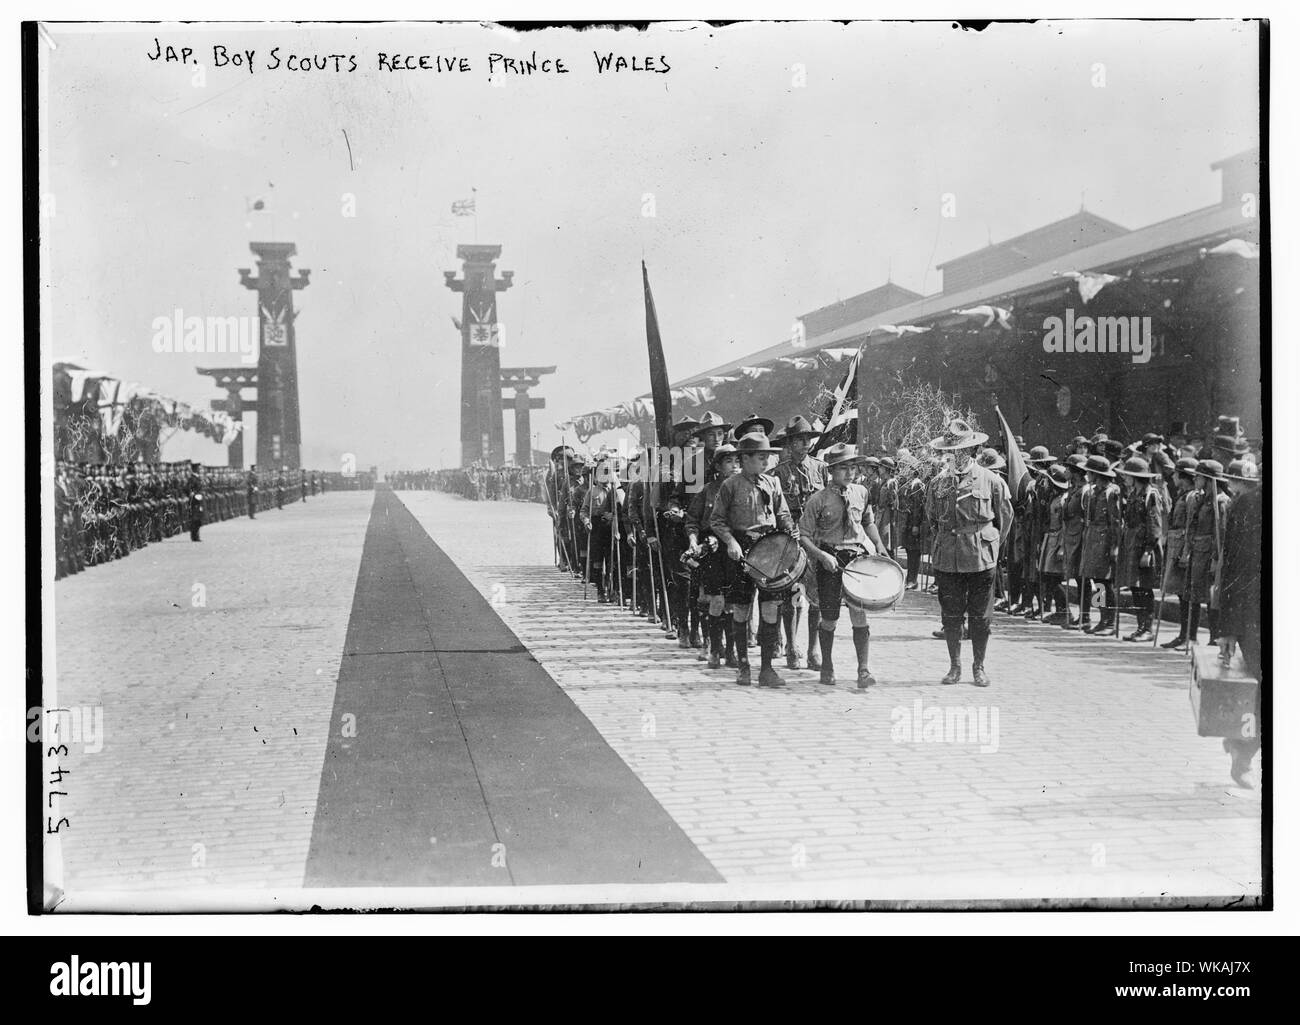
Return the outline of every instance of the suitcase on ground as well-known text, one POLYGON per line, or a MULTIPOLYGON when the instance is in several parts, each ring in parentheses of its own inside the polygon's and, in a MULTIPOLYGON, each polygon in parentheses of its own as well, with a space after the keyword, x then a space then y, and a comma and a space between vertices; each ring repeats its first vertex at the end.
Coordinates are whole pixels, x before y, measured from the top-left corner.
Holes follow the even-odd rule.
POLYGON ((1189 667, 1190 674, 1189 697, 1199 736, 1240 739, 1258 736, 1258 682, 1246 671, 1240 650, 1235 651, 1230 664, 1226 666, 1221 663, 1218 648, 1192 644, 1190 648, 1189 667))

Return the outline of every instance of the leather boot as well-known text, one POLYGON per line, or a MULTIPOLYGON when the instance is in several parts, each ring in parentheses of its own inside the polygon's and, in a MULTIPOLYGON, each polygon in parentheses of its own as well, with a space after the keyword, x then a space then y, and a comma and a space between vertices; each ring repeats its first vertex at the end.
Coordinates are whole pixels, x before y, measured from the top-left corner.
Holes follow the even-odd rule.
POLYGON ((959 683, 961 678, 961 666, 959 661, 953 661, 947 674, 940 680, 941 684, 948 685, 959 683))
POLYGON ((710 616, 708 622, 709 644, 707 668, 716 669, 720 668, 724 641, 724 622, 722 618, 710 616))
POLYGON ((727 667, 734 668, 738 666, 735 636, 737 632, 734 620, 729 613, 724 615, 723 622, 725 653, 724 663, 727 667))
POLYGON ((1186 644, 1189 610, 1189 603, 1186 597, 1179 597, 1179 631, 1176 637, 1159 646, 1163 649, 1170 650, 1182 648, 1186 644))
POLYGON ((834 637, 834 631, 818 629, 818 640, 821 651, 819 683, 833 686, 836 682, 832 656, 834 637))
POLYGON ((807 611, 808 623, 808 644, 806 664, 809 670, 817 670, 821 668, 821 660, 817 650, 820 644, 818 636, 821 632, 819 628, 820 622, 820 616, 819 609, 815 606, 809 606, 807 611))
POLYGON ((972 668, 973 670, 973 684, 978 687, 989 687, 991 682, 985 671, 984 667, 982 663, 975 663, 972 668))
POLYGON ((764 621, 759 626, 760 663, 759 686, 774 688, 784 686, 785 682, 772 665, 772 661, 776 651, 779 629, 779 624, 770 624, 764 621))
POLYGON ((856 627, 852 629, 857 658, 857 687, 861 690, 872 686, 876 682, 869 669, 869 643, 870 631, 868 626, 856 627))
POLYGON ((748 659, 748 638, 743 624, 734 624, 733 628, 735 640, 737 672, 735 683, 745 687, 751 684, 750 665, 748 659))

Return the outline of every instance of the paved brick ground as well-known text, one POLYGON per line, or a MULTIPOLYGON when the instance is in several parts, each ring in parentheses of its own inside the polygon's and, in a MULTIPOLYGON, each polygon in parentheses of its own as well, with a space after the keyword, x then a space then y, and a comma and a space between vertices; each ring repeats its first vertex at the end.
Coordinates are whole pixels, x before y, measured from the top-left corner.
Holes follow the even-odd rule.
MULTIPOLYGON (((1255 896, 1261 889, 1260 804, 1233 791, 1218 740, 1198 738, 1191 723, 1183 657, 998 617, 989 658, 993 688, 939 687, 948 660, 941 642, 929 638, 938 614, 935 599, 911 593, 894 613, 874 619, 872 667, 881 684, 866 695, 843 683, 832 691, 807 672, 785 672, 790 687, 782 691, 736 688, 728 671, 712 671, 628 613, 581 600, 581 586, 553 569, 546 515, 540 504, 470 503, 439 493, 399 492, 399 496, 716 867, 734 884, 783 884, 767 893, 793 896, 830 881, 839 897, 973 898, 1255 896), (925 728, 934 708, 954 720, 945 734, 925 728)), ((851 651, 850 638, 841 636, 836 649, 851 651)))
POLYGON ((58 695, 61 705, 102 707, 105 740, 98 754, 70 744, 61 810, 71 823, 61 829, 65 890, 301 886, 339 666, 373 492, 333 492, 285 508, 205 527, 200 545, 183 535, 57 583, 54 589, 58 695), (194 605, 201 584, 205 606, 194 605))

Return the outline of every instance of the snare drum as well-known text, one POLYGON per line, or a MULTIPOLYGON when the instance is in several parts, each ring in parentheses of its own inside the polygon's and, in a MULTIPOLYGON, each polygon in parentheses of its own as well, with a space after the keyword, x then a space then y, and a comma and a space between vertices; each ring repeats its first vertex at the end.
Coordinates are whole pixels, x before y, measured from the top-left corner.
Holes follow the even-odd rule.
POLYGON ((871 612, 881 612, 891 610, 905 594, 906 574, 900 565, 883 555, 864 555, 852 560, 842 570, 842 588, 844 600, 851 608, 871 612))
POLYGON ((762 536, 751 546, 745 556, 744 572, 763 589, 769 591, 783 591, 789 589, 803 574, 807 566, 807 557, 799 543, 789 532, 778 530, 762 536))

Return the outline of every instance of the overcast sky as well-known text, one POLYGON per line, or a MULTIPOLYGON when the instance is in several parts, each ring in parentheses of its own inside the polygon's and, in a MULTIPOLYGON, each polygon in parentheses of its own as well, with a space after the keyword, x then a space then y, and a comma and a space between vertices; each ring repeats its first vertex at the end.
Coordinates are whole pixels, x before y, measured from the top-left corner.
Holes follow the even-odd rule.
MULTIPOLYGON (((477 26, 48 28, 56 48, 40 44, 48 83, 42 121, 48 244, 46 326, 49 350, 201 406, 218 392, 193 369, 222 357, 154 353, 151 324, 158 315, 253 315, 255 295, 240 286, 236 268, 253 266, 249 240, 294 241, 312 284, 296 294, 304 463, 333 468, 344 451, 385 470, 458 462, 460 297, 443 286, 457 243, 475 242, 475 221, 451 216, 450 205, 478 190, 477 241, 504 246, 499 268, 516 272, 498 310, 507 327, 503 365, 558 365, 538 390, 548 407, 532 415, 540 448, 559 442, 554 422, 648 391, 639 260, 647 260, 674 380, 787 338, 795 315, 892 280, 921 293, 939 290, 938 262, 1071 214, 1081 206, 1132 229, 1218 201, 1219 182, 1209 163, 1257 144, 1257 29, 1233 22, 1107 24, 1076 22, 958 31, 944 24, 786 24, 517 33, 477 26), (534 50, 571 70, 489 83, 487 55, 527 56, 534 50), (379 71, 379 52, 468 58, 470 72, 379 71), (670 72, 597 74, 592 51, 666 59, 670 72), (289 54, 356 54, 357 71, 287 70, 289 54), (149 61, 155 41, 192 48, 200 67, 149 61), (212 67, 212 45, 255 51, 254 68, 212 67), (943 194, 956 196, 957 217, 940 216, 943 194)), ((163 456, 225 462, 217 445, 177 437, 163 456)), ((513 415, 506 414, 506 450, 513 452, 513 415)))

